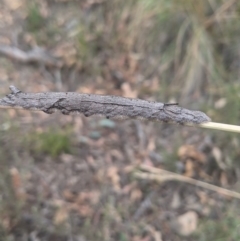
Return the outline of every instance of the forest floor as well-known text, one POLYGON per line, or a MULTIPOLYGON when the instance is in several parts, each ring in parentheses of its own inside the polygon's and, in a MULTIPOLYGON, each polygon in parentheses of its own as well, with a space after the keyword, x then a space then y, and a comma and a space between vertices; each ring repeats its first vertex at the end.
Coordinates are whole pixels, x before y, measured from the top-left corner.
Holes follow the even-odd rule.
MULTIPOLYGON (((59 113, 48 115, 44 113, 10 109, 0 111, 0 241, 18 240, 45 241, 108 241, 112 240, 127 241, 169 241, 240 240, 240 223, 239 198, 235 192, 240 192, 240 170, 237 161, 240 156, 238 135, 205 130, 195 127, 137 121, 115 121, 98 117, 66 116, 59 113), (195 180, 214 185, 216 191, 200 186, 195 180), (224 193, 225 188, 234 191, 228 194, 224 193)), ((141 28, 130 13, 135 6, 132 1, 125 5, 118 1, 91 0, 79 1, 53 1, 1 0, 0 5, 0 51, 8 46, 13 46, 23 51, 39 50, 41 59, 45 55, 44 60, 25 62, 16 56, 16 49, 12 49, 11 59, 5 54, 0 55, 0 96, 9 94, 9 86, 13 84, 24 92, 71 91, 86 93, 107 94, 165 102, 181 100, 186 107, 202 110, 217 120, 228 121, 228 103, 232 103, 232 96, 217 99, 214 87, 209 86, 210 92, 215 94, 213 102, 205 100, 209 97, 204 89, 206 83, 176 82, 165 81, 164 70, 169 68, 168 77, 172 75, 169 62, 160 65, 153 49, 146 47, 151 38, 147 33, 141 33, 141 28), (140 51, 141 47, 149 51, 147 55, 140 51)), ((146 13, 146 29, 152 27, 151 12, 146 13)), ((159 36, 153 35, 164 46, 168 38, 163 34, 159 36)), ((197 66, 193 71, 202 71, 197 66)))

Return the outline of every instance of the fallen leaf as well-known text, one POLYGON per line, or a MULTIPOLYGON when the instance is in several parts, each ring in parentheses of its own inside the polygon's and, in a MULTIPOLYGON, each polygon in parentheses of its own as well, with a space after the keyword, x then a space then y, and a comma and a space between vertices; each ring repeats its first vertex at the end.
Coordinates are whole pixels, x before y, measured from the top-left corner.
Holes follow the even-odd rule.
POLYGON ((220 98, 220 99, 216 101, 214 105, 215 109, 220 109, 225 107, 227 103, 227 99, 225 98, 220 98))
POLYGON ((187 159, 185 165, 185 170, 184 175, 188 177, 194 177, 195 175, 195 167, 194 163, 191 159, 187 159))
POLYGON ((58 225, 64 222, 68 219, 69 213, 66 207, 67 206, 63 206, 59 208, 56 212, 54 216, 54 224, 57 225, 58 225))
POLYGON ((20 7, 23 3, 22 0, 4 0, 5 4, 9 7, 10 10, 15 10, 20 7))
POLYGON ((63 197, 67 200, 65 201, 71 202, 75 201, 76 197, 76 195, 74 193, 67 189, 66 188, 63 192, 63 197))
POLYGON ((78 207, 78 211, 80 215, 84 217, 88 217, 92 215, 93 213, 93 209, 88 205, 81 205, 78 207))
POLYGON ((143 195, 141 190, 139 189, 135 189, 131 192, 130 196, 130 200, 133 202, 134 202, 141 199, 143 195))
POLYGON ((123 89, 123 96, 125 97, 132 98, 136 98, 137 96, 137 92, 136 90, 132 90, 132 89, 129 84, 130 83, 125 83, 127 82, 123 83, 121 86, 122 91, 123 89))
POLYGON ((118 168, 114 166, 110 167, 107 170, 107 176, 112 182, 115 189, 118 190, 120 189, 120 177, 118 173, 118 168))
POLYGON ((130 183, 126 185, 122 188, 122 194, 125 194, 126 195, 130 193, 130 191, 134 190, 132 189, 136 187, 137 183, 135 182, 131 182, 133 183, 130 183))
POLYGON ((155 241, 163 241, 162 238, 162 233, 159 231, 155 230, 155 228, 154 227, 150 225, 146 225, 145 229, 146 227, 146 231, 147 230, 151 233, 154 238, 155 241))
POLYGON ((191 158, 201 163, 205 163, 206 162, 206 158, 204 154, 196 149, 194 146, 190 145, 183 145, 185 146, 181 146, 178 151, 178 155, 181 160, 186 160, 187 158, 191 158))
POLYGON ((16 170, 18 169, 14 167, 12 168, 11 168, 9 172, 10 172, 12 184, 13 189, 16 196, 19 200, 25 200, 26 198, 26 194, 24 189, 22 185, 22 182, 20 174, 18 170, 16 170))
POLYGON ((212 154, 214 157, 220 169, 225 170, 227 170, 227 165, 223 162, 222 157, 222 152, 218 147, 214 147, 212 150, 212 154))
POLYGON ((4 217, 1 217, 0 223, 3 228, 3 229, 8 230, 11 228, 11 218, 8 216, 4 217))
POLYGON ((198 216, 196 212, 193 211, 189 211, 179 216, 175 219, 173 220, 171 224, 174 230, 180 235, 184 236, 188 236, 192 234, 192 233, 196 231, 198 223, 198 216))
POLYGON ((65 164, 69 163, 72 163, 74 159, 74 156, 69 154, 64 153, 62 154, 61 154, 60 158, 62 162, 67 163, 65 164))
POLYGON ((76 47, 75 47, 73 42, 69 41, 67 42, 65 42, 62 44, 57 45, 53 52, 54 56, 59 58, 63 61, 65 65, 70 66, 71 66, 78 62, 79 61, 77 55, 78 53, 76 47))
POLYGON ((201 191, 197 191, 197 194, 200 199, 201 204, 205 204, 209 202, 209 200, 208 196, 205 192, 201 191))

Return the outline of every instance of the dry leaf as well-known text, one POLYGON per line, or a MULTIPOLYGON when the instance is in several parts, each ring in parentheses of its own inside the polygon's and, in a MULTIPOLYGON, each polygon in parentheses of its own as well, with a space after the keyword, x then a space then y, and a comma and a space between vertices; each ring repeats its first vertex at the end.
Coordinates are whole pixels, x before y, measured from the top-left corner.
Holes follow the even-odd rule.
POLYGON ((202 191, 197 191, 197 194, 200 199, 201 204, 205 204, 209 202, 209 199, 206 193, 202 191))
POLYGON ((130 200, 133 202, 137 201, 141 199, 143 195, 141 190, 139 189, 135 189, 131 192, 130 196, 130 200))
POLYGON ((96 163, 93 157, 93 156, 89 155, 90 156, 87 156, 86 160, 87 158, 87 162, 91 167, 95 167, 96 165, 96 163))
POLYGON ((129 192, 133 190, 132 189, 136 187, 137 183, 136 181, 133 182, 126 185, 122 188, 122 194, 126 194, 124 195, 131 193, 129 192))
POLYGON ((112 166, 108 168, 107 171, 107 176, 112 182, 114 186, 119 186, 120 178, 119 174, 118 173, 118 168, 114 166, 112 166))
POLYGON ((65 164, 73 162, 74 158, 74 156, 69 154, 64 153, 62 154, 61 154, 60 158, 62 162, 67 163, 65 164))
POLYGON ((65 201, 71 202, 75 201, 76 197, 75 193, 74 195, 73 192, 69 191, 71 190, 65 189, 63 192, 63 197, 67 200, 65 201))
POLYGON ((190 159, 189 158, 186 162, 185 166, 185 170, 184 175, 188 177, 194 177, 195 175, 195 166, 192 160, 190 159))
POLYGON ((188 212, 182 215, 177 217, 177 218, 172 221, 172 226, 176 232, 180 235, 184 236, 188 236, 192 234, 195 230, 196 231, 198 223, 198 216, 196 212, 192 211, 188 211, 188 212))
POLYGON ((216 101, 214 105, 215 109, 220 109, 225 107, 227 103, 227 99, 225 98, 220 98, 220 99, 216 101))
POLYGON ((26 194, 23 188, 22 184, 21 177, 18 170, 16 170, 18 169, 14 167, 10 169, 10 173, 11 177, 12 185, 14 192, 17 198, 21 200, 25 200, 26 198, 26 194))
POLYGON ((66 207, 67 206, 63 206, 59 208, 56 212, 54 218, 54 224, 57 225, 58 225, 64 222, 68 219, 69 213, 66 207))
POLYGON ((133 98, 137 98, 137 92, 136 90, 132 90, 132 89, 129 84, 130 83, 125 83, 127 82, 123 83, 121 86, 122 91, 123 89, 123 95, 124 97, 133 98))
POLYGON ((95 190, 96 191, 91 191, 90 194, 90 200, 91 204, 95 205, 95 204, 99 203, 100 197, 101 197, 101 193, 99 191, 95 190))
POLYGON ((4 0, 4 3, 8 6, 10 10, 15 10, 20 7, 23 3, 23 1, 21 0, 4 0))
POLYGON ((11 118, 15 118, 17 113, 17 111, 13 109, 8 109, 8 114, 11 118))
POLYGON ((188 158, 193 158, 191 159, 201 162, 199 163, 204 163, 206 162, 206 158, 204 154, 196 149, 194 146, 190 145, 183 145, 185 146, 181 146, 178 151, 178 155, 181 160, 184 160, 188 158))
POLYGON ((151 233, 154 238, 154 241, 164 241, 162 239, 162 235, 160 231, 156 231, 154 227, 150 225, 148 225, 145 227, 146 229, 147 230, 151 233))
POLYGON ((78 207, 78 211, 80 215, 84 217, 88 217, 92 215, 93 213, 93 209, 88 205, 82 205, 78 207))
POLYGON ((94 191, 84 192, 79 193, 79 194, 76 201, 78 204, 82 204, 89 203, 93 204, 93 205, 98 203, 101 195, 99 191, 95 190, 94 191))
POLYGON ((156 149, 156 145, 155 140, 156 142, 155 138, 149 138, 147 148, 145 149, 148 149, 146 150, 150 152, 155 150, 156 149))
POLYGON ((6 230, 9 230, 11 227, 11 218, 8 216, 4 217, 1 217, 0 223, 2 227, 6 230))
POLYGON ((227 165, 223 162, 222 157, 222 152, 218 147, 214 147, 212 150, 212 154, 214 157, 220 169, 225 170, 227 170, 227 165))
POLYGON ((52 199, 51 205, 52 203, 53 207, 57 207, 60 208, 66 205, 65 201, 64 201, 60 199, 54 199, 53 201, 52 199))
POLYGON ((63 60, 64 64, 68 66, 71 66, 77 63, 79 60, 77 56, 78 53, 76 47, 75 47, 73 42, 69 41, 60 45, 60 44, 56 46, 55 50, 53 51, 53 55, 56 57, 61 58, 59 59, 63 60))

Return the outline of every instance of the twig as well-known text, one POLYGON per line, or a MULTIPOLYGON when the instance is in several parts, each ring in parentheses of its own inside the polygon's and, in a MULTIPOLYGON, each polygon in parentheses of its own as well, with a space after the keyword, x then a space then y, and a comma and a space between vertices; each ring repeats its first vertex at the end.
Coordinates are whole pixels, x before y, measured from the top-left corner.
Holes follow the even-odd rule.
POLYGON ((235 198, 240 199, 240 193, 229 190, 207 183, 197 180, 174 173, 161 169, 145 165, 141 165, 140 168, 142 170, 146 172, 144 172, 138 171, 133 174, 136 178, 148 180, 152 180, 160 182, 164 182, 173 180, 187 183, 201 187, 214 191, 227 196, 235 198))
POLYGON ((57 67, 61 67, 62 66, 62 62, 56 58, 51 55, 51 54, 47 52, 43 49, 38 47, 36 47, 29 51, 26 51, 26 52, 18 48, 10 46, 2 45, 0 45, 0 55, 3 55, 11 59, 15 60, 19 62, 26 63, 38 63, 43 64, 47 66, 57 67))

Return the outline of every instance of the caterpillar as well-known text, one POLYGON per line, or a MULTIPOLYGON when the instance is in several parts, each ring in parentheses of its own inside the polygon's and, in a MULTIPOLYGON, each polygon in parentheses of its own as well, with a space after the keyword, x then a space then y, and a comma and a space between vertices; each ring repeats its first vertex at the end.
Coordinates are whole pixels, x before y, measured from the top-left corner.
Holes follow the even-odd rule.
POLYGON ((165 103, 128 98, 117 96, 87 94, 72 92, 56 92, 34 93, 25 93, 21 91, 14 86, 10 86, 11 93, 0 99, 0 107, 21 108, 26 109, 43 111, 46 113, 51 114, 58 110, 63 114, 67 115, 75 113, 81 113, 88 117, 94 115, 101 115, 107 118, 118 119, 136 119, 152 121, 167 122, 171 122, 181 124, 199 124, 211 121, 211 120, 204 112, 189 110, 181 107, 176 103, 165 103))

